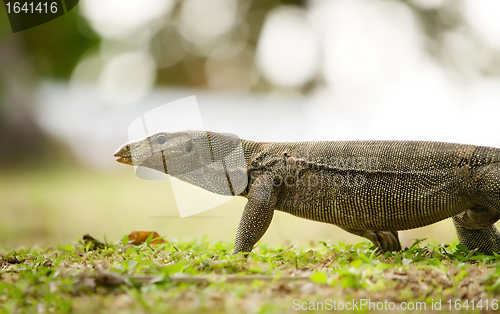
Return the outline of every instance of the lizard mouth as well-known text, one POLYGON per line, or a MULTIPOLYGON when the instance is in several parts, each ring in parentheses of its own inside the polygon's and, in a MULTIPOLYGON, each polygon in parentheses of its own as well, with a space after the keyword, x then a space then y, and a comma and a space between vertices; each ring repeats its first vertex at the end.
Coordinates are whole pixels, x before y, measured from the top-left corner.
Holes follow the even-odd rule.
POLYGON ((131 157, 120 157, 114 156, 117 157, 116 161, 120 163, 129 165, 133 165, 133 162, 131 157))
POLYGON ((114 157, 118 158, 115 160, 120 163, 129 165, 133 165, 132 157, 131 156, 130 151, 130 147, 129 145, 125 145, 117 151, 114 155, 114 157))
POLYGON ((130 165, 135 165, 137 166, 142 164, 143 162, 151 157, 151 154, 137 153, 132 154, 130 147, 130 145, 126 145, 122 147, 113 155, 117 158, 116 161, 123 164, 130 165))

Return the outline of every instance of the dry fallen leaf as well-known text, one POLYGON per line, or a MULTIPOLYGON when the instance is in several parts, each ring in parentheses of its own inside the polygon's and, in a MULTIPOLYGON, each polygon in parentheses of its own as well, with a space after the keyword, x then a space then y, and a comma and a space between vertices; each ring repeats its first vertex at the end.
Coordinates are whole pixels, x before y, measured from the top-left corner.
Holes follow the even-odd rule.
POLYGON ((153 233, 153 239, 157 239, 152 241, 151 240, 151 244, 158 244, 166 242, 164 240, 160 238, 159 234, 157 232, 143 231, 133 231, 132 233, 128 235, 129 240, 130 240, 134 241, 132 243, 136 245, 138 245, 144 243, 150 234, 153 233))

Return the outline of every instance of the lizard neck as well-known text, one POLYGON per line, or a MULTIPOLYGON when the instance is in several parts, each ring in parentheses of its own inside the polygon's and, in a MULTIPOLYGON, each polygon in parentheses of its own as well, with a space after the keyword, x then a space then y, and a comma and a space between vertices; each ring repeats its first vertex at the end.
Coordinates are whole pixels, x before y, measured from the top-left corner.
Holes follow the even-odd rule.
POLYGON ((245 161, 248 167, 251 161, 252 157, 254 157, 263 150, 263 143, 254 141, 252 141, 241 139, 242 146, 244 153, 245 161))

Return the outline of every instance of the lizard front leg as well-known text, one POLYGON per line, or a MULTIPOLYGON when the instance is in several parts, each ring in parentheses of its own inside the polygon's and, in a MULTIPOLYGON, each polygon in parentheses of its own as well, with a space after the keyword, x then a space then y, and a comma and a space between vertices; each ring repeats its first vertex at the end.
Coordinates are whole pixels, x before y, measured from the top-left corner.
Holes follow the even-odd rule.
POLYGON ((256 179, 249 189, 248 202, 246 205, 238 227, 233 254, 236 254, 240 252, 251 252, 254 246, 264 234, 270 225, 273 215, 276 202, 276 197, 272 182, 267 175, 262 175, 256 179))
POLYGON ((362 230, 358 230, 342 228, 342 229, 356 235, 369 239, 375 246, 379 251, 383 252, 400 251, 401 249, 401 244, 398 235, 398 231, 382 231, 362 230))

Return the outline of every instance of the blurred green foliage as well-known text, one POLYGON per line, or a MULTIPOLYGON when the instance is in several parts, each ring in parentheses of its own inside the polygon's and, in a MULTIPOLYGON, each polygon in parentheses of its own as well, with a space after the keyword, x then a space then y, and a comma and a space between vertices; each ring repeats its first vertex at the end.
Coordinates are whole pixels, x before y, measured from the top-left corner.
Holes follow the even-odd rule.
POLYGON ((100 40, 99 36, 95 33, 84 18, 79 13, 79 8, 78 6, 57 19, 39 26, 20 32, 19 35, 24 43, 25 52, 27 57, 33 60, 33 65, 37 74, 43 76, 50 76, 57 79, 68 79, 81 56, 90 49, 99 45, 100 40))
POLYGON ((18 41, 22 42, 22 57, 28 61, 33 68, 33 73, 40 76, 49 76, 60 79, 67 79, 76 65, 81 56, 88 50, 99 45, 100 39, 79 12, 79 6, 56 19, 36 27, 31 28, 17 33, 12 33, 6 11, 4 6, 0 4, 0 45, 9 45, 13 41, 18 41))
MULTIPOLYGON (((102 47, 104 40, 92 28, 80 12, 80 5, 62 16, 45 24, 17 33, 11 32, 4 6, 0 5, 0 149, 3 153, 0 158, 11 163, 20 157, 41 156, 43 152, 43 135, 39 131, 32 118, 33 99, 37 83, 42 77, 64 81, 69 79, 75 67, 84 54, 102 47)), ((420 5, 418 1, 399 0, 411 9, 423 31, 423 49, 444 68, 451 71, 460 78, 473 74, 488 75, 500 75, 500 55, 485 46, 471 30, 464 17, 463 3, 459 1, 445 1, 442 6, 431 8, 420 5), (466 44, 472 47, 478 47, 478 57, 466 59, 462 56, 457 57, 454 47, 446 44, 444 39, 449 32, 457 32, 464 36, 466 44)), ((195 46, 179 32, 179 24, 183 1, 177 1, 171 14, 165 17, 161 29, 151 28, 153 38, 148 42, 149 47, 140 47, 150 51, 157 62, 156 85, 203 87, 212 89, 207 72, 208 52, 197 53, 195 46), (162 66, 162 60, 171 48, 181 55, 178 61, 162 66)), ((267 14, 275 8, 285 5, 294 5, 307 9, 311 2, 304 0, 238 0, 239 15, 233 29, 218 38, 216 44, 221 47, 242 44, 244 48, 235 56, 217 61, 216 72, 222 72, 236 63, 241 70, 236 80, 252 82, 239 85, 254 92, 265 93, 276 87, 260 73, 254 60, 260 34, 267 14)), ((316 77, 296 88, 297 92, 306 93, 325 83, 319 73, 316 77)), ((111 46, 120 44, 118 39, 114 41, 106 39, 111 46)))
POLYGON ((4 6, 0 4, 0 152, 0 161, 5 164, 26 166, 35 164, 39 164, 49 156, 54 156, 54 152, 60 152, 61 148, 52 142, 40 131, 33 118, 33 106, 38 80, 44 77, 62 80, 67 80, 81 57, 87 50, 98 46, 100 39, 91 29, 85 20, 78 12, 78 7, 58 18, 42 25, 17 33, 12 33, 4 6))

